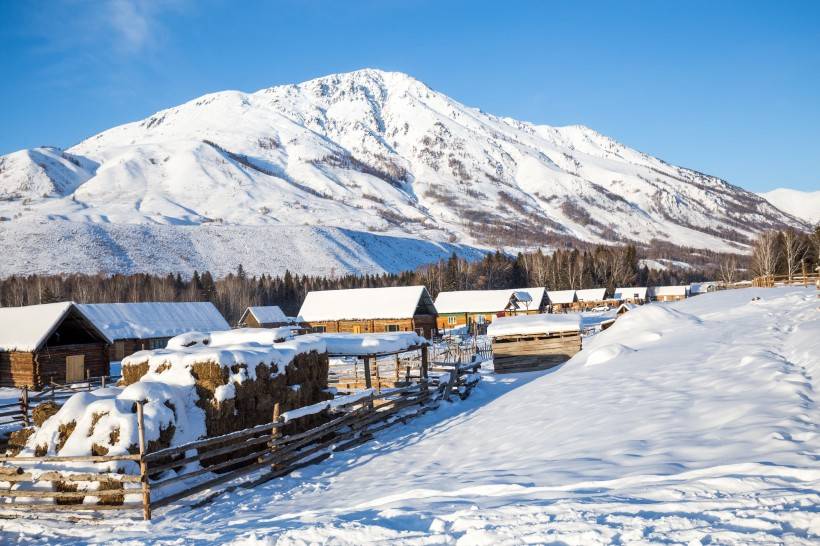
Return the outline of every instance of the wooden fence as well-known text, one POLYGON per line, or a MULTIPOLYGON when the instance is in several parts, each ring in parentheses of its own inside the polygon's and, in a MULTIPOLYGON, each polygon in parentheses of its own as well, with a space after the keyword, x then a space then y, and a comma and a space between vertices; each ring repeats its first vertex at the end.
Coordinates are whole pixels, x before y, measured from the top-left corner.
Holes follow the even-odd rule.
MULTIPOLYGON (((144 432, 142 403, 137 403, 138 453, 132 455, 71 457, 63 456, 28 457, 0 456, 0 510, 12 510, 19 516, 31 511, 49 512, 115 510, 142 510, 144 519, 152 519, 152 510, 204 491, 224 486, 228 489, 253 486, 322 460, 335 451, 341 451, 367 441, 377 432, 397 423, 405 423, 410 419, 437 407, 441 399, 450 400, 454 394, 464 399, 478 382, 478 363, 433 367, 430 381, 423 379, 410 385, 377 393, 373 389, 280 414, 278 403, 274 408, 271 422, 224 435, 148 452, 144 432), (94 466, 125 461, 131 472, 74 472, 55 469, 68 462, 94 466), (287 426, 309 415, 323 415, 323 424, 302 432, 285 434, 287 426), (49 470, 32 472, 29 465, 50 465, 49 470), (251 473, 259 474, 250 479, 233 485, 227 485, 251 473)), ((218 490, 199 504, 225 492, 224 488, 218 490)))
POLYGON ((805 273, 800 275, 773 275, 757 277, 752 280, 752 286, 757 287, 769 287, 793 285, 798 285, 807 287, 812 285, 819 286, 820 280, 820 274, 816 273, 805 273))

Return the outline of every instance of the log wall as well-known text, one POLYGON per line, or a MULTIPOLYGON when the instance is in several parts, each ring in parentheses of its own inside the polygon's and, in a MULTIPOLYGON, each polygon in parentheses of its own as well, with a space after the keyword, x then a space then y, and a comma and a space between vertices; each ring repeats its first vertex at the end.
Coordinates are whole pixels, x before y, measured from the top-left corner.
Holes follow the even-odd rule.
POLYGON ((0 385, 12 387, 34 386, 36 382, 34 360, 34 354, 30 352, 0 352, 0 385))
POLYGON ((342 320, 336 321, 312 321, 307 324, 312 328, 323 327, 325 332, 330 333, 381 333, 393 331, 402 332, 409 332, 420 330, 423 336, 429 339, 434 334, 436 327, 436 318, 432 315, 417 315, 413 318, 395 319, 342 320), (390 326, 395 326, 395 330, 390 330, 390 326))
POLYGON ((581 350, 581 339, 580 332, 568 332, 564 333, 520 336, 504 336, 493 338, 492 343, 494 369, 496 373, 509 373, 541 370, 550 368, 566 361, 581 350))
POLYGON ((66 381, 66 357, 72 355, 84 355, 84 363, 86 376, 97 377, 109 374, 109 353, 107 344, 100 342, 96 343, 44 347, 35 354, 37 372, 35 378, 36 386, 45 385, 52 381, 62 383, 66 381))

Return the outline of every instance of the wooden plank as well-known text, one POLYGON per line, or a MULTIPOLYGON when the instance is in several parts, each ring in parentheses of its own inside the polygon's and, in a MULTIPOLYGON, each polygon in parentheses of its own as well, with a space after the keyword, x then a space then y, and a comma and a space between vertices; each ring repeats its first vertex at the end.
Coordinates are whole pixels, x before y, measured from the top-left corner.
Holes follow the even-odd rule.
POLYGON ((141 503, 125 503, 117 505, 79 504, 57 504, 11 503, 0 503, 0 512, 9 509, 19 509, 25 512, 31 512, 35 511, 42 512, 62 512, 85 511, 102 511, 142 509, 141 503))

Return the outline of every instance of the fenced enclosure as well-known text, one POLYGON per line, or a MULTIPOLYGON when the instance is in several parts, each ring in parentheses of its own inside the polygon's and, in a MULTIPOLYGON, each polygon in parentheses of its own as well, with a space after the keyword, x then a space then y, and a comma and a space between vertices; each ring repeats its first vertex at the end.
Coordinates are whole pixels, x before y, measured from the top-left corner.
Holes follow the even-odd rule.
POLYGON ((788 275, 772 275, 757 277, 752 280, 752 286, 757 287, 794 286, 816 286, 820 287, 820 273, 811 273, 803 272, 802 274, 788 275))
POLYGON ((335 451, 345 450, 367 441, 377 432, 398 423, 403 423, 438 406, 441 399, 450 400, 453 395, 464 398, 478 382, 478 362, 431 365, 429 379, 422 377, 406 386, 381 390, 369 389, 347 396, 281 413, 276 403, 269 423, 230 433, 153 451, 149 450, 144 431, 142 402, 135 403, 139 441, 134 453, 107 456, 0 456, 0 510, 17 517, 29 512, 115 511, 132 510, 141 511, 144 519, 151 519, 153 510, 208 490, 216 491, 197 505, 236 487, 250 487, 289 473, 298 468, 321 461, 335 451), (301 418, 322 415, 322 424, 300 432, 298 425, 301 418), (71 465, 80 465, 80 471, 70 471, 71 465), (117 471, 110 471, 112 463, 119 464, 117 471))

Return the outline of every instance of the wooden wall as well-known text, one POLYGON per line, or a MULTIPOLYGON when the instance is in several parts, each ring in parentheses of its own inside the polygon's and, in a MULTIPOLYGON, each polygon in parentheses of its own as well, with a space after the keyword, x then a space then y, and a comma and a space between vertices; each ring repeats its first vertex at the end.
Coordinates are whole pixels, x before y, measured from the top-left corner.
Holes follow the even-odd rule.
POLYGON ((389 332, 392 324, 396 329, 392 331, 411 332, 419 329, 425 337, 429 338, 434 334, 436 327, 436 318, 432 315, 417 315, 413 318, 395 319, 344 320, 334 321, 312 321, 307 324, 312 328, 323 327, 326 333, 378 333, 389 332))
POLYGON ((30 352, 0 352, 0 385, 5 386, 31 386, 35 384, 35 376, 34 355, 30 352))
POLYGON ((66 356, 84 354, 84 363, 87 376, 96 377, 109 374, 109 353, 107 344, 99 342, 83 344, 45 347, 36 354, 37 374, 35 378, 38 385, 48 384, 51 380, 60 383, 65 381, 66 367, 66 356))
POLYGON ((492 343, 494 369, 496 373, 511 373, 546 369, 564 362, 581 350, 581 339, 580 332, 565 332, 563 333, 520 336, 506 336, 493 338, 492 343))

